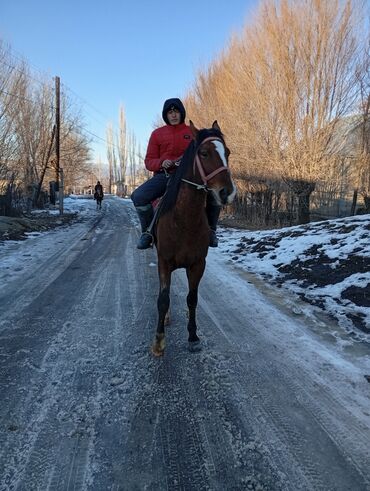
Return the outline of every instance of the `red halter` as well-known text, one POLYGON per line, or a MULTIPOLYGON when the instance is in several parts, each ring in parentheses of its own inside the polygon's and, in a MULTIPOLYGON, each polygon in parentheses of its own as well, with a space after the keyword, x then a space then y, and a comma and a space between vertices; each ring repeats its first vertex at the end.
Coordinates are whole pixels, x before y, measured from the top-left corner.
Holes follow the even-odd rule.
MULTIPOLYGON (((223 171, 229 171, 229 170, 227 166, 222 166, 218 168, 209 174, 207 176, 205 173, 201 162, 198 153, 198 151, 195 156, 194 163, 193 172, 195 175, 195 164, 196 164, 202 180, 205 186, 206 186, 208 181, 214 177, 214 176, 223 171)), ((203 140, 200 145, 200 146, 204 144, 205 142, 210 141, 216 140, 221 141, 224 146, 224 143, 222 139, 214 136, 212 137, 208 137, 203 140)))

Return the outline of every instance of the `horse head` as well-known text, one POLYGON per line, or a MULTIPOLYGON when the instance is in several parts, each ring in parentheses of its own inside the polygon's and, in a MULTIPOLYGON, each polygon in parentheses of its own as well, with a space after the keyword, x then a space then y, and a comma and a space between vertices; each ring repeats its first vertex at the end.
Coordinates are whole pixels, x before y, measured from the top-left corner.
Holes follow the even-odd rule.
POLYGON ((190 127, 195 141, 196 149, 193 170, 194 175, 198 174, 207 190, 212 192, 218 204, 223 205, 231 203, 236 195, 236 189, 231 176, 228 162, 230 151, 226 145, 223 135, 217 121, 214 121, 212 128, 199 130, 195 126, 190 120, 190 127))

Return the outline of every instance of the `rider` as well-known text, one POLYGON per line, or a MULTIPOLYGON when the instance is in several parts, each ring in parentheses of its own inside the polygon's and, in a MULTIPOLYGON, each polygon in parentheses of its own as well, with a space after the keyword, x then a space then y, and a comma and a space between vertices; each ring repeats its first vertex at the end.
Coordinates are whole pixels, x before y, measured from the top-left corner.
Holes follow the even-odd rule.
MULTIPOLYGON (((131 198, 136 208, 141 224, 142 234, 137 245, 137 249, 145 249, 150 247, 152 242, 152 236, 148 228, 153 218, 153 208, 151 203, 165 193, 169 174, 175 171, 175 164, 181 157, 187 148, 193 137, 189 126, 185 124, 186 110, 180 99, 172 98, 164 102, 162 116, 166 125, 156 129, 152 133, 149 140, 145 161, 146 168, 154 173, 153 177, 146 181, 133 192, 131 198)), ((218 240, 216 234, 217 224, 221 208, 214 200, 211 195, 207 194, 206 212, 210 229, 210 247, 218 247, 218 240)))
POLYGON ((95 196, 103 196, 103 187, 99 180, 98 180, 96 185, 95 186, 95 196))

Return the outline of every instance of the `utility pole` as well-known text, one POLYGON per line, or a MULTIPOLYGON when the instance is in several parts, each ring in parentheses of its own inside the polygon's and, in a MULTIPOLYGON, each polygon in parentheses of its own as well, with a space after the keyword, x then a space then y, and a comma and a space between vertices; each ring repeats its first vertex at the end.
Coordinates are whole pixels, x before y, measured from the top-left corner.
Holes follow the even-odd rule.
POLYGON ((64 210, 64 178, 63 169, 61 168, 59 169, 60 173, 60 177, 59 194, 59 210, 61 215, 63 214, 64 210))

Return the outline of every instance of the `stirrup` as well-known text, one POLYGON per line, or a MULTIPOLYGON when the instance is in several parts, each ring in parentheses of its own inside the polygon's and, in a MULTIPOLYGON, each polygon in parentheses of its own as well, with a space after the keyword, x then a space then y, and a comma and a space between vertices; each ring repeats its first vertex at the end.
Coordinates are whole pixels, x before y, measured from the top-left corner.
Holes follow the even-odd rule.
POLYGON ((137 248, 140 249, 146 249, 152 246, 153 241, 153 237, 151 233, 149 232, 143 232, 137 244, 137 248))
POLYGON ((211 229, 210 231, 209 238, 209 247, 218 247, 218 239, 215 231, 211 229))

